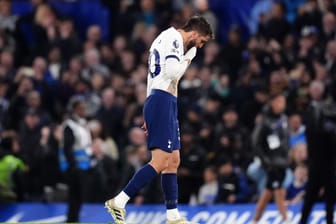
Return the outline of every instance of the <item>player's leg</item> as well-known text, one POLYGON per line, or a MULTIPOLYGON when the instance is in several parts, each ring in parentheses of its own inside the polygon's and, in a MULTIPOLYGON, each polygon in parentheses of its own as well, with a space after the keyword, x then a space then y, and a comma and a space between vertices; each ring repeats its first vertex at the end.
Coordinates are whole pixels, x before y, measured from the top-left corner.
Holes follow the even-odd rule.
POLYGON ((166 205, 167 213, 167 220, 172 221, 181 219, 181 217, 179 213, 177 208, 178 198, 178 193, 177 174, 177 170, 180 163, 180 154, 179 150, 174 150, 171 155, 168 161, 168 167, 162 171, 161 179, 162 189, 164 193, 165 205, 166 205))
POLYGON ((171 124, 172 110, 171 95, 162 91, 156 91, 148 97, 144 105, 144 118, 148 134, 147 143, 152 155, 151 161, 134 174, 134 175, 125 188, 114 198, 104 203, 115 220, 121 220, 120 223, 124 223, 125 219, 125 206, 129 199, 135 195, 159 173, 168 167, 168 160, 171 154, 172 149, 170 143, 170 139, 172 139, 171 129, 169 125, 171 124))
MULTIPOLYGON (((168 160, 170 156, 170 153, 164 151, 159 149, 154 149, 151 151, 152 157, 152 158, 150 162, 144 166, 134 174, 132 178, 123 190, 123 191, 128 197, 132 197, 136 195, 145 185, 151 181, 154 177, 168 166, 168 160)), ((127 202, 128 201, 119 201, 117 196, 116 201, 117 205, 124 207, 127 202)))
POLYGON ((266 188, 261 195, 257 203, 255 214, 253 218, 253 222, 256 223, 258 222, 261 217, 264 210, 266 206, 272 198, 272 190, 266 188))
POLYGON ((125 223, 125 206, 131 197, 135 196, 142 188, 146 185, 159 173, 163 170, 167 168, 168 164, 168 160, 171 153, 162 150, 157 148, 158 149, 152 149, 151 153, 152 157, 151 161, 135 173, 129 182, 123 190, 115 197, 105 202, 106 207, 113 217, 116 223, 125 223))
POLYGON ((172 153, 168 163, 168 167, 164 170, 163 169, 161 177, 162 183, 162 187, 164 194, 165 201, 167 214, 167 220, 166 224, 190 224, 192 223, 180 216, 177 206, 178 202, 178 190, 177 175, 177 171, 180 161, 180 154, 179 150, 174 150, 172 153))
POLYGON ((289 220, 287 220, 287 210, 285 202, 286 196, 286 191, 284 187, 284 183, 286 178, 286 172, 287 172, 285 168, 277 168, 272 172, 273 178, 274 195, 276 204, 279 211, 284 221, 284 223, 289 223, 289 220))
POLYGON ((282 188, 278 188, 280 189, 275 189, 274 192, 275 201, 278 209, 282 217, 286 224, 287 221, 288 223, 287 216, 287 211, 285 202, 286 194, 286 190, 282 188))
POLYGON ((267 175, 266 187, 262 194, 257 203, 255 215, 253 219, 254 223, 257 223, 261 217, 264 210, 266 206, 272 198, 274 190, 275 189, 277 189, 281 187, 285 176, 285 170, 283 169, 278 169, 274 167, 273 167, 269 169, 268 168, 267 175))
MULTIPOLYGON (((161 177, 162 183, 162 187, 164 194, 165 201, 167 212, 167 224, 188 224, 190 223, 180 216, 177 206, 178 200, 178 189, 177 176, 177 172, 180 162, 180 153, 179 149, 181 148, 180 142, 179 123, 177 119, 177 108, 178 107, 174 106, 172 112, 173 110, 173 115, 171 118, 171 126, 173 131, 172 134, 172 148, 174 149, 168 161, 168 166, 164 171, 163 169, 161 177)), ((176 106, 176 101, 175 104, 176 106)))

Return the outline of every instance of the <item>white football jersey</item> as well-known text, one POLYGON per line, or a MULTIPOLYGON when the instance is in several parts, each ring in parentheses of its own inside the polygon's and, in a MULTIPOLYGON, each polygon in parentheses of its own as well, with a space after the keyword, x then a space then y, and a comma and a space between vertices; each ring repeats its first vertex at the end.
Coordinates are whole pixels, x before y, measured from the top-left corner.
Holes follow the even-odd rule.
POLYGON ((184 53, 183 44, 183 40, 181 35, 173 26, 160 34, 153 42, 150 49, 150 54, 148 62, 148 69, 149 67, 147 82, 147 96, 149 95, 152 89, 160 89, 166 91, 171 83, 172 79, 166 75, 166 59, 171 58, 176 58, 177 61, 182 62, 184 53))

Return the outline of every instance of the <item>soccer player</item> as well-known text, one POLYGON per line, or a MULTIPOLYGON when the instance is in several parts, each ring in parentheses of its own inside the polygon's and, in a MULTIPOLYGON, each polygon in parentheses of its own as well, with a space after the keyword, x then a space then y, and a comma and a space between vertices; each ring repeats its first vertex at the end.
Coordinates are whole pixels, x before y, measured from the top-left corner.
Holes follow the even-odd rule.
POLYGON ((177 206, 178 198, 177 171, 180 161, 180 147, 179 124, 177 117, 177 91, 178 83, 190 63, 196 54, 196 48, 202 48, 205 43, 214 37, 212 31, 210 24, 202 17, 198 16, 192 16, 181 29, 176 29, 172 27, 162 32, 154 41, 150 49, 148 78, 147 83, 147 97, 143 110, 145 122, 143 126, 145 132, 148 136, 148 147, 151 151, 151 161, 134 174, 134 175, 125 188, 115 197, 105 202, 105 206, 111 214, 117 224, 124 224, 126 213, 124 208, 129 199, 137 193, 157 175, 161 173, 161 180, 167 212, 167 224, 186 224, 190 223, 180 216, 177 206))

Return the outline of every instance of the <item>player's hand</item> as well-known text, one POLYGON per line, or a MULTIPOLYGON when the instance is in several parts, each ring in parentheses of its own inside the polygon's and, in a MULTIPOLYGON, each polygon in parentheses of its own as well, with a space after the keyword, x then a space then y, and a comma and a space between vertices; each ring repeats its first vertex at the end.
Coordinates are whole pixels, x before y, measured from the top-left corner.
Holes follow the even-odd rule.
POLYGON ((197 48, 195 47, 193 47, 187 51, 184 56, 185 59, 189 59, 190 61, 196 56, 197 48))
POLYGON ((141 127, 141 128, 144 132, 147 137, 148 135, 148 131, 146 125, 146 123, 144 123, 141 127))

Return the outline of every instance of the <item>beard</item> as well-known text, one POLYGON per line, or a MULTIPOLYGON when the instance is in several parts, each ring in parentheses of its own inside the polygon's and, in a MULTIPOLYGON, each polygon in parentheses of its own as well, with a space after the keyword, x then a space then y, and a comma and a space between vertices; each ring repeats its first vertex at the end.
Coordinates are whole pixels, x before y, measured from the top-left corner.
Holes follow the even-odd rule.
POLYGON ((195 40, 191 40, 186 46, 186 51, 184 52, 186 52, 193 47, 196 46, 196 41, 195 40))

